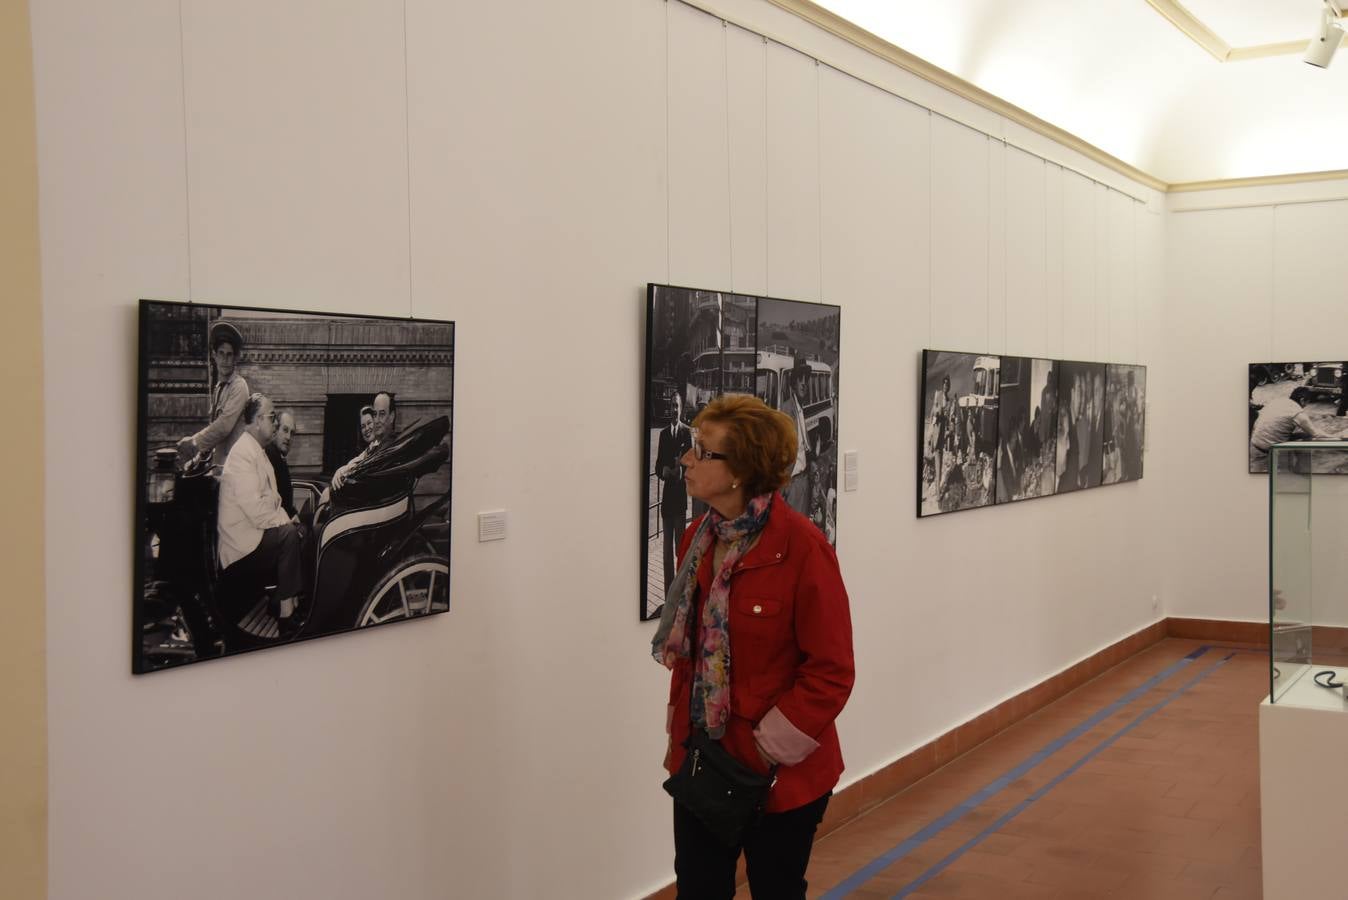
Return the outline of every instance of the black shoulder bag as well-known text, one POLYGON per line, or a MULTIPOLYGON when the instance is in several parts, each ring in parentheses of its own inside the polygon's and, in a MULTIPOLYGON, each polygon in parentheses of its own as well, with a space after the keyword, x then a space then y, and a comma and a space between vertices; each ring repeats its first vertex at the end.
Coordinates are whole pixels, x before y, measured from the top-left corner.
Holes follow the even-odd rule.
POLYGON ((775 781, 776 765, 768 775, 760 774, 738 761, 716 740, 709 737, 703 730, 694 728, 684 743, 687 753, 680 769, 662 784, 664 789, 681 805, 695 816, 727 847, 738 847, 747 828, 760 817, 769 792, 775 781))

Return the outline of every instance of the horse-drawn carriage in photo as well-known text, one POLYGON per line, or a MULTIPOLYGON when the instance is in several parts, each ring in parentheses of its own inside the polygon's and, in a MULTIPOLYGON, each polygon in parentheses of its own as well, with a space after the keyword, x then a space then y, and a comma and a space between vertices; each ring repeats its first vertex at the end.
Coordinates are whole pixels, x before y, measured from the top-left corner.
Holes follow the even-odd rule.
POLYGON ((415 425, 353 463, 339 490, 331 490, 327 479, 294 478, 293 499, 301 530, 303 588, 298 608, 286 619, 277 618, 272 600, 273 584, 234 576, 235 568, 219 569, 216 522, 219 482, 206 460, 179 466, 174 449, 159 450, 147 484, 139 597, 134 654, 137 671, 147 671, 202 659, 445 611, 449 608, 448 527, 449 492, 432 498, 417 508, 416 483, 449 462, 449 418, 442 416, 415 425))

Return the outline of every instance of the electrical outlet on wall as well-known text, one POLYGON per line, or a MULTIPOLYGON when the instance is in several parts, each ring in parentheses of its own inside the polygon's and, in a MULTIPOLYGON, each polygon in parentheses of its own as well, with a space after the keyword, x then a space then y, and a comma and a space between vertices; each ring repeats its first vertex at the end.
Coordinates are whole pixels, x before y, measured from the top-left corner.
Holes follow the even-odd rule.
POLYGON ((1159 595, 1154 593, 1151 595, 1151 608, 1153 613, 1158 613, 1160 608, 1159 595))

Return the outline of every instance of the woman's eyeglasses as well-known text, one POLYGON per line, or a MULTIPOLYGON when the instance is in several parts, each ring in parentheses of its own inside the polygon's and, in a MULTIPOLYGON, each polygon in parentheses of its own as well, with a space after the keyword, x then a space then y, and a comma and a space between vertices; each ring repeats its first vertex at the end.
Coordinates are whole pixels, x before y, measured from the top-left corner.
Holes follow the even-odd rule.
POLYGON ((728 460, 729 456, 725 454, 712 451, 707 449, 701 444, 698 434, 695 430, 692 435, 692 451, 694 458, 700 461, 707 460, 728 460))

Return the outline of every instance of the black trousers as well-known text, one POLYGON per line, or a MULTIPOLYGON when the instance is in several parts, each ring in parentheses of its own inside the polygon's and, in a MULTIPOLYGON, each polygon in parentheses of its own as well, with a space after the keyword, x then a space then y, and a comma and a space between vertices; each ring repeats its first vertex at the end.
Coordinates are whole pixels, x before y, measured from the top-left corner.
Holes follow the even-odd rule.
POLYGON ((235 562, 228 568, 237 577, 249 580, 270 583, 271 577, 275 577, 276 589, 272 597, 272 615, 278 615, 280 599, 296 596, 302 588, 301 555, 301 544, 297 529, 292 522, 282 526, 276 526, 266 529, 258 546, 251 553, 235 562))
POLYGON ((744 853, 751 896, 757 900, 805 900, 807 885, 805 877, 815 833, 828 803, 831 792, 806 805, 789 811, 765 815, 746 832, 742 847, 726 848, 706 829, 698 819, 674 802, 675 864, 678 900, 732 900, 735 894, 736 868, 741 849, 744 853))
POLYGON ((664 580, 666 594, 676 575, 676 556, 677 542, 681 539, 683 531, 686 525, 684 506, 671 511, 662 510, 662 532, 664 580))

